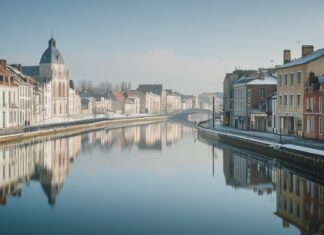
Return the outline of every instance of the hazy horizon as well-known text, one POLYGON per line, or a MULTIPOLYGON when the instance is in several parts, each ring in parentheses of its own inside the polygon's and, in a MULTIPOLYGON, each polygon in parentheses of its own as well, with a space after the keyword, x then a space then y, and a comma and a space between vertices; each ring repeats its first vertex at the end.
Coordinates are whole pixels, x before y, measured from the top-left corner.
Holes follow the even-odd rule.
POLYGON ((83 80, 103 81, 107 80, 113 83, 124 81, 130 81, 135 89, 139 83, 162 83, 164 87, 176 90, 186 94, 195 94, 206 92, 221 91, 223 79, 226 73, 238 68, 247 69, 256 69, 260 67, 269 67, 273 64, 282 64, 282 50, 291 49, 293 58, 300 56, 300 48, 302 44, 312 44, 317 49, 324 46, 324 17, 321 11, 324 7, 324 2, 319 0, 307 1, 258 1, 254 0, 240 1, 95 1, 61 1, 33 1, 15 2, 7 1, 2 3, 3 15, 2 36, 0 45, 1 57, 11 63, 21 63, 25 65, 37 65, 53 30, 58 48, 62 54, 67 68, 70 72, 70 78, 77 82, 83 80))

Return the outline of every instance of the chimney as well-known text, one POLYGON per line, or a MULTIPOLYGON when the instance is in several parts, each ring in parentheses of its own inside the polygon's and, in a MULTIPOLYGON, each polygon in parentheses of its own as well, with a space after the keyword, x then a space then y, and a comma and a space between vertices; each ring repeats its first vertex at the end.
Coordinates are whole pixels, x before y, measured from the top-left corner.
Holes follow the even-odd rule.
POLYGON ((285 64, 291 61, 291 51, 286 49, 285 51, 284 49, 283 60, 284 64, 285 64))
POLYGON ((0 64, 3 68, 5 71, 7 68, 7 61, 2 59, 0 60, 0 64))
POLYGON ((314 53, 314 46, 312 45, 302 45, 302 57, 306 56, 312 53, 313 51, 314 53))

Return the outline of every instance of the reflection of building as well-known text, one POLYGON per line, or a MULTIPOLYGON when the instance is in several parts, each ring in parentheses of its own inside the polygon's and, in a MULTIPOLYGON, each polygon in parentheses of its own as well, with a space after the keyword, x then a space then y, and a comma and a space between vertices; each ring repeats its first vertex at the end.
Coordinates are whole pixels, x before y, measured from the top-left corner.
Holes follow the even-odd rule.
POLYGON ((87 151, 91 151, 91 147, 95 146, 96 144, 100 144, 103 148, 110 149, 114 145, 120 146, 123 148, 130 147, 136 144, 140 149, 155 150, 162 150, 166 145, 170 145, 181 138, 183 134, 192 134, 193 128, 187 128, 177 123, 163 122, 161 123, 157 123, 139 126, 110 129, 93 132, 86 134, 82 135, 82 147, 87 151))
POLYGON ((40 183, 50 205, 54 206, 58 194, 62 188, 66 177, 69 172, 70 165, 80 153, 82 147, 86 151, 90 151, 94 147, 105 148, 109 149, 116 145, 125 148, 136 146, 141 149, 160 150, 180 139, 183 133, 191 134, 193 129, 184 127, 180 124, 174 123, 164 122, 145 125, 101 130, 67 138, 49 139, 45 139, 41 141, 27 144, 23 144, 0 148, 0 204, 5 204, 8 196, 20 196, 22 192, 22 184, 31 180, 40 183))
POLYGON ((21 195, 21 184, 24 180, 29 182, 29 179, 36 180, 40 182, 45 193, 47 195, 49 204, 54 205, 56 196, 63 185, 66 176, 68 172, 70 160, 75 159, 80 152, 81 136, 77 136, 73 137, 52 140, 46 140, 36 143, 11 146, 2 148, 0 152, 0 200, 2 204, 6 204, 6 199, 8 195, 21 195))
POLYGON ((249 159, 246 155, 238 151, 229 148, 224 150, 224 154, 223 167, 226 184, 234 186, 236 188, 248 188, 252 189, 260 195, 261 195, 265 192, 270 194, 275 188, 274 184, 272 180, 273 176, 273 171, 264 163, 260 162, 256 160, 249 159))
POLYGON ((324 205, 324 186, 318 184, 293 174, 287 170, 279 169, 277 172, 277 207, 276 214, 283 219, 283 226, 287 227, 291 224, 297 227, 301 232, 301 234, 307 234, 311 235, 316 234, 324 234, 324 217, 323 213, 324 205))

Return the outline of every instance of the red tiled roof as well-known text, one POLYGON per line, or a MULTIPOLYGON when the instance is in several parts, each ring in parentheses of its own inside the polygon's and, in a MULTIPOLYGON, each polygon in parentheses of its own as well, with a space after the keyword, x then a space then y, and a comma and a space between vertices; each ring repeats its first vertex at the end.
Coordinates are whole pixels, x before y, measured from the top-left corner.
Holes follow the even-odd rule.
POLYGON ((112 93, 116 98, 116 99, 120 101, 124 101, 124 95, 120 92, 112 92, 112 93))

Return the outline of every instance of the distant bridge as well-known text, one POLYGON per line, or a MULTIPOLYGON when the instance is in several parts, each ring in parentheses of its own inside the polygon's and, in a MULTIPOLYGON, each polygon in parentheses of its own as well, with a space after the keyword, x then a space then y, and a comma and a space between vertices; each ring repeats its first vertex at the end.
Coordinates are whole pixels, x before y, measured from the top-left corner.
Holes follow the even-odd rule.
MULTIPOLYGON (((202 109, 194 108, 192 109, 187 109, 177 113, 171 115, 170 118, 170 119, 178 121, 188 121, 188 116, 194 114, 200 114, 198 113, 205 114, 209 114, 210 116, 212 115, 212 111, 207 109, 202 109)), ((219 118, 220 116, 220 114, 219 113, 215 113, 215 118, 219 118)))

